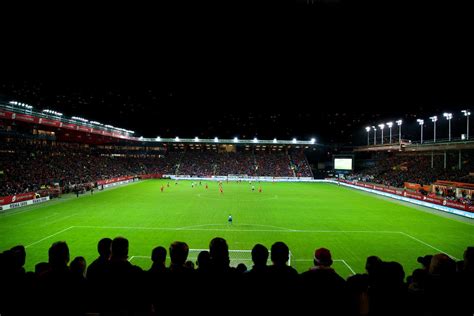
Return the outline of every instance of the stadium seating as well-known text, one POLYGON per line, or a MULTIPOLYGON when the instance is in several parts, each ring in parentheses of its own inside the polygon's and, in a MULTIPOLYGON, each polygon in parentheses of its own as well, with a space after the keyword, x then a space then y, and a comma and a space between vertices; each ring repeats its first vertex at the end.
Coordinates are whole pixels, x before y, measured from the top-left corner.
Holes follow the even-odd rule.
POLYGON ((77 186, 89 186, 99 180, 104 180, 123 176, 153 174, 187 175, 204 177, 217 175, 226 176, 231 174, 237 175, 281 177, 312 177, 311 169, 303 152, 284 152, 256 151, 248 150, 229 153, 220 153, 211 150, 163 151, 148 150, 144 147, 132 149, 126 146, 86 146, 74 143, 46 142, 41 143, 26 139, 0 139, 0 169, 3 173, 0 177, 0 196, 6 196, 26 192, 36 192, 47 186, 53 186, 57 184, 66 192, 70 191, 77 186))

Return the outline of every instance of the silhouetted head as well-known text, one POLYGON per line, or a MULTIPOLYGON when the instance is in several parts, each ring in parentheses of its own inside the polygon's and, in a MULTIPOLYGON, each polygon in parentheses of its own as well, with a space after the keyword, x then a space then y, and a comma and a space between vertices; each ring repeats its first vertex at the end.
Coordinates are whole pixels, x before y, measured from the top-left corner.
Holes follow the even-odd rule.
POLYGON ((111 258, 118 259, 124 259, 126 260, 128 258, 129 242, 126 238, 122 237, 117 237, 113 239, 111 246, 111 258))
POLYGON ((252 260, 255 266, 266 266, 269 255, 268 249, 265 246, 261 244, 257 244, 253 247, 252 252, 252 260))
POLYGON ((86 261, 84 257, 80 256, 78 256, 73 259, 70 264, 70 268, 71 272, 78 275, 85 276, 86 268, 86 261))
POLYGON ((53 269, 59 267, 66 267, 70 259, 69 250, 67 243, 63 241, 59 241, 54 243, 53 243, 51 247, 49 249, 49 262, 53 269))
POLYGON ((287 245, 283 242, 276 242, 272 245, 271 250, 271 259, 274 265, 286 265, 286 263, 289 259, 289 249, 287 245))
POLYGON ((239 263, 236 268, 236 269, 239 273, 243 273, 247 271, 247 266, 243 263, 239 263))
POLYGON ((380 265, 380 263, 383 261, 377 256, 369 256, 368 258, 367 256, 365 268, 367 272, 367 274, 371 275, 375 275, 374 274, 380 265))
POLYGON ((165 264, 167 252, 165 248, 161 246, 160 246, 153 248, 151 258, 153 263, 160 263, 165 264))
POLYGON ((431 264, 430 263, 429 273, 433 275, 437 275, 444 276, 454 274, 456 270, 456 266, 455 261, 445 254, 437 254, 432 257, 431 264))
POLYGON ((12 258, 12 268, 16 270, 20 269, 24 266, 26 259, 26 254, 25 247, 21 245, 19 245, 10 249, 12 258))
POLYGON ((474 247, 467 247, 467 248, 465 251, 463 256, 464 260, 464 270, 474 271, 474 247))
POLYGON ((197 265, 200 270, 205 270, 209 268, 210 264, 210 253, 207 251, 201 251, 198 256, 197 259, 197 265))
POLYGON ((227 243, 225 239, 219 237, 215 237, 217 238, 212 239, 210 243, 209 250, 210 248, 210 255, 211 261, 213 265, 220 266, 228 266, 230 261, 229 258, 229 252, 227 243))
POLYGON ((333 262, 331 254, 329 250, 325 248, 320 248, 316 250, 315 249, 314 260, 314 264, 317 266, 322 266, 329 267, 331 266, 333 262))
POLYGON ((111 249, 112 239, 110 238, 104 238, 100 240, 98 244, 98 252, 101 258, 102 257, 107 259, 109 258, 111 253, 111 249))
POLYGON ((189 251, 189 247, 188 246, 185 242, 175 241, 170 246, 169 250, 170 254, 171 264, 175 265, 182 266, 185 264, 189 251))

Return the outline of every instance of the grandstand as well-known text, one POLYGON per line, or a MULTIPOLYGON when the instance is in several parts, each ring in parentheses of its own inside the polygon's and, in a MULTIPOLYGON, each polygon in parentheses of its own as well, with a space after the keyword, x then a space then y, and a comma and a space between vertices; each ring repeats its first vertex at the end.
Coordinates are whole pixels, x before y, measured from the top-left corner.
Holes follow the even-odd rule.
POLYGON ((438 209, 459 207, 466 213, 473 214, 471 178, 472 153, 466 146, 460 154, 458 144, 446 144, 439 150, 416 145, 417 150, 393 150, 412 146, 407 143, 360 147, 350 153, 355 157, 355 169, 343 173, 338 182, 328 177, 334 170, 309 159, 308 152, 320 150, 317 141, 240 139, 146 138, 136 136, 134 132, 78 117, 69 119, 52 110, 39 112, 25 103, 0 103, 0 250, 0 315, 52 314, 58 315, 187 315, 203 311, 205 315, 240 314, 302 314, 309 310, 320 315, 473 315, 474 233, 471 219, 441 214, 429 208, 413 207, 409 199, 438 205, 438 209), (396 202, 354 189, 361 189, 409 202, 396 202), (327 171, 328 178, 318 184, 313 175, 327 171), (234 219, 231 224, 226 219, 230 213, 234 219))

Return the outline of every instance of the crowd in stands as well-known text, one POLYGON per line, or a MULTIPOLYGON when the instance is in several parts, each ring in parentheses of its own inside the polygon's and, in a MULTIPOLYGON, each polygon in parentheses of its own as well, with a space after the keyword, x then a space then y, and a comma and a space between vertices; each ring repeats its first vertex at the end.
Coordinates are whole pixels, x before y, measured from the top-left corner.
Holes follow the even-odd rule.
POLYGON ((443 180, 463 182, 469 182, 469 171, 471 169, 469 164, 463 164, 461 170, 459 170, 457 161, 450 160, 448 166, 445 170, 442 156, 435 156, 432 169, 431 164, 431 155, 403 154, 379 154, 373 160, 375 165, 363 169, 352 175, 351 178, 398 188, 403 188, 405 182, 415 183, 422 185, 429 185, 438 180, 443 180))
POLYGON ((384 261, 376 256, 368 257, 365 264, 366 272, 352 275, 346 279, 340 276, 332 267, 333 260, 329 249, 319 248, 314 251, 314 265, 301 274, 287 264, 289 257, 289 247, 282 241, 275 242, 269 251, 264 245, 256 244, 252 250, 252 267, 241 263, 236 267, 230 267, 229 249, 225 239, 217 237, 210 241, 209 249, 200 252, 195 263, 188 260, 189 247, 185 242, 175 241, 167 248, 159 246, 151 251, 151 267, 146 271, 128 261, 129 243, 125 237, 102 238, 98 244, 98 257, 88 267, 84 258, 79 256, 70 261, 69 247, 65 241, 54 242, 49 249, 47 262, 36 263, 34 272, 26 272, 24 268, 26 257, 25 246, 16 246, 0 254, 1 315, 244 315, 398 315, 446 315, 473 316, 474 309, 474 247, 468 247, 465 251, 463 260, 457 262, 447 255, 442 253, 418 257, 420 267, 407 277, 401 264, 393 261, 384 261), (166 263, 169 250, 170 264, 166 263))
POLYGON ((290 158, 291 164, 294 168, 295 173, 297 177, 313 177, 312 171, 307 160, 305 155, 301 152, 293 152, 290 154, 290 158))
POLYGON ((110 148, 87 146, 71 143, 58 143, 37 142, 21 140, 7 141, 0 140, 0 196, 5 196, 28 192, 35 192, 46 187, 61 187, 65 192, 74 190, 76 186, 93 185, 96 181, 131 175, 136 176, 147 174, 170 174, 199 176, 228 175, 268 176, 281 177, 310 176, 310 168, 303 154, 292 154, 292 162, 287 152, 265 152, 241 151, 229 153, 220 153, 208 150, 204 151, 190 150, 184 151, 153 152, 142 150, 132 150, 118 147, 110 148))

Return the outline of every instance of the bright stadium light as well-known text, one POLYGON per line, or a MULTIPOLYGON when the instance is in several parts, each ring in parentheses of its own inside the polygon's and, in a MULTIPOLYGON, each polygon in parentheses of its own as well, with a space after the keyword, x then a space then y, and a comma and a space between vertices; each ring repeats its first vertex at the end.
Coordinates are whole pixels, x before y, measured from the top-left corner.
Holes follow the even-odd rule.
POLYGON ((423 130, 424 120, 422 119, 417 119, 418 124, 419 123, 421 131, 421 142, 419 143, 423 144, 423 130))
POLYGON ((367 126, 365 129, 367 133, 367 144, 369 147, 370 143, 370 133, 371 127, 367 126))
POLYGON ((399 120, 396 121, 397 125, 398 125, 399 135, 399 144, 401 144, 401 126, 403 122, 400 118, 399 120))
POLYGON ((90 121, 90 124, 99 125, 99 126, 103 126, 103 124, 99 122, 95 121, 90 121))
POLYGON ((156 141, 161 141, 161 137, 159 136, 157 136, 156 139, 156 141))
POLYGON ((316 140, 315 138, 311 138, 311 144, 315 144, 316 140))
POLYGON ((233 140, 236 144, 238 142, 238 138, 236 137, 235 136, 233 140))
POLYGON ((443 116, 448 120, 449 136, 448 140, 451 141, 451 120, 453 116, 452 113, 443 113, 443 116))
POLYGON ((257 137, 256 136, 253 140, 254 143, 257 143, 258 141, 257 137))
POLYGON ((434 125, 434 135, 433 142, 436 142, 436 123, 438 119, 438 117, 437 116, 434 116, 430 117, 430 118, 434 125))
POLYGON ((293 143, 296 143, 297 141, 296 137, 295 139, 294 137, 292 140, 293 143))
POLYGON ((277 139, 275 137, 273 140, 273 143, 277 143, 277 139))
POLYGON ((175 138, 175 141, 179 141, 180 139, 177 135, 175 138))
POLYGON ((81 117, 79 117, 73 116, 72 119, 75 120, 80 121, 86 123, 90 121, 81 117))
POLYGON ((389 127, 390 135, 389 142, 391 145, 392 141, 392 130, 393 122, 388 122, 385 124, 389 127))
POLYGON ((378 126, 381 130, 381 143, 383 146, 383 132, 385 125, 386 124, 381 123, 383 124, 379 124, 378 126))
POLYGON ((374 131, 374 145, 376 145, 376 134, 377 130, 375 126, 372 126, 372 128, 374 131))
POLYGON ((214 140, 214 142, 218 142, 218 137, 215 137, 214 140))
POLYGON ((59 116, 63 116, 63 114, 62 113, 47 109, 44 109, 42 112, 53 115, 59 116))
POLYGON ((143 140, 143 136, 140 136, 139 139, 142 140, 143 140))
POLYGON ((194 139, 195 142, 198 142, 199 140, 200 139, 196 136, 194 139))
POLYGON ((469 117, 471 114, 470 110, 463 110, 461 111, 467 119, 467 133, 466 135, 468 141, 469 139, 469 117))

